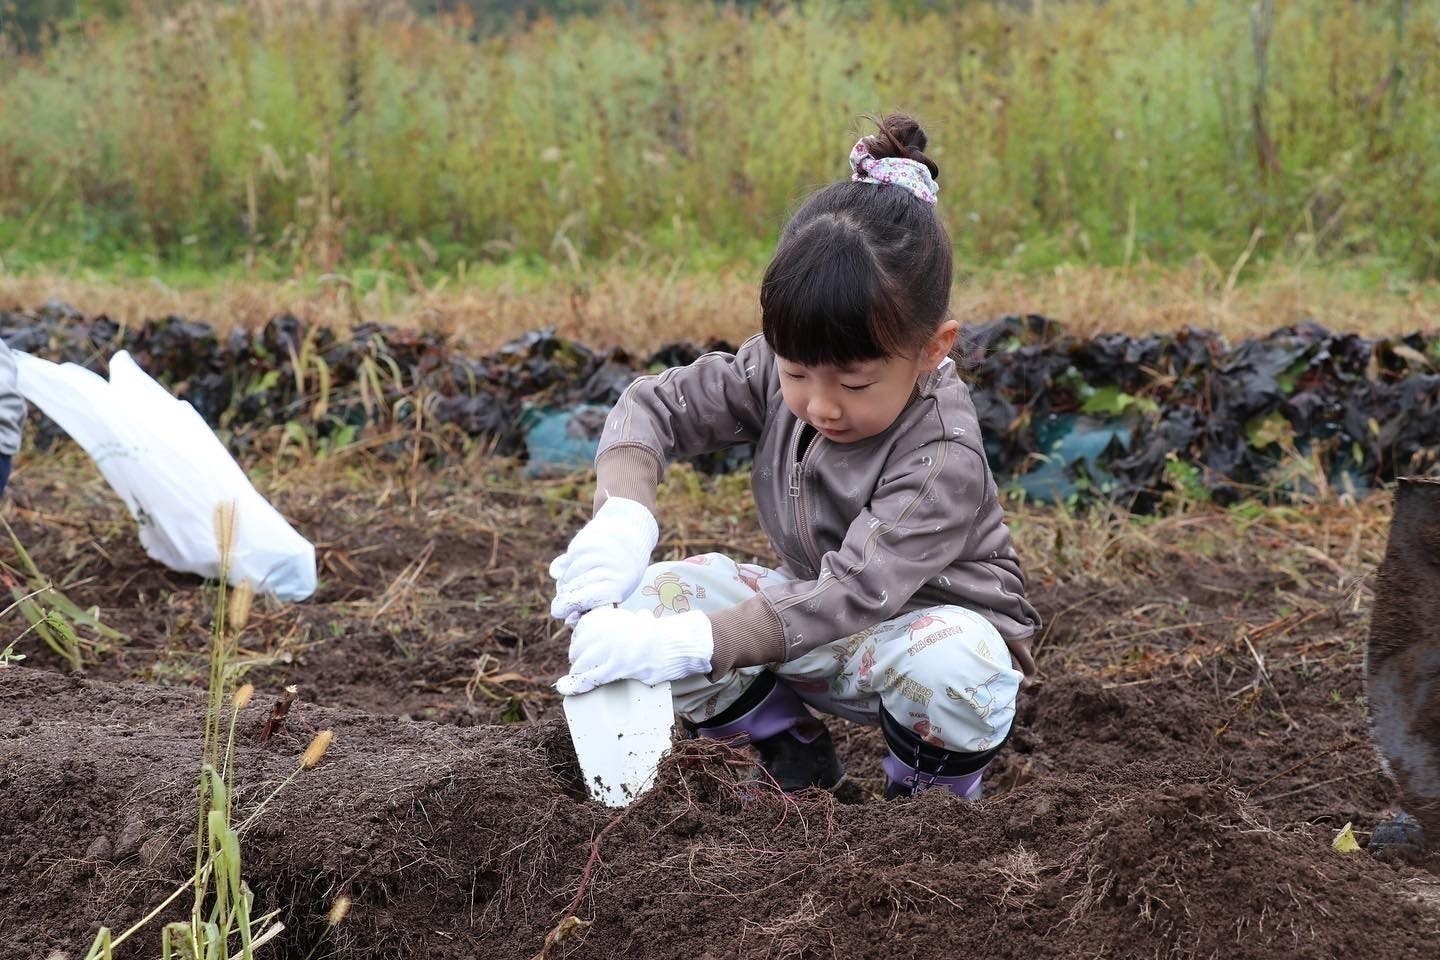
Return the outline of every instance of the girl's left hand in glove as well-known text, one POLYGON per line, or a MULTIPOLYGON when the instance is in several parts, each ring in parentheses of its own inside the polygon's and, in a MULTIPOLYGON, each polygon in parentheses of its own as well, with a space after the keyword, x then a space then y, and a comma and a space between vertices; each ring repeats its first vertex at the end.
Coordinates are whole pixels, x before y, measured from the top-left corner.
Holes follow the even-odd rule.
POLYGON ((704 613, 695 610, 659 619, 647 612, 600 607, 584 615, 574 627, 570 648, 571 672, 556 682, 555 689, 564 696, 573 696, 618 679, 635 679, 652 686, 668 680, 673 680, 710 671, 714 648, 710 621, 704 613))

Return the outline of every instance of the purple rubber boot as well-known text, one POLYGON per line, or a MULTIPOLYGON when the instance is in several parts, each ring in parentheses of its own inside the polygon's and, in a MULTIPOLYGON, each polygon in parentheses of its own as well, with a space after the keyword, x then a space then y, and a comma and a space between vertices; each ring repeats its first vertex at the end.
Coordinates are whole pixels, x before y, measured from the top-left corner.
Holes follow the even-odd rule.
POLYGON ((1010 738, 1008 730, 1000 743, 980 752, 960 752, 926 742, 882 707, 880 711, 880 725, 889 753, 882 763, 887 779, 885 798, 892 799, 938 788, 947 790, 963 799, 975 801, 981 798, 981 782, 984 771, 1010 738))
POLYGON ((759 754, 761 765, 786 793, 813 787, 833 790, 843 779, 844 771, 836 753, 831 736, 822 722, 809 713, 800 697, 788 686, 767 672, 760 675, 740 699, 716 719, 724 722, 694 725, 697 733, 706 738, 725 741, 733 746, 750 745, 759 754), (737 710, 741 715, 732 719, 727 716, 737 710))
POLYGON ((888 753, 882 764, 887 780, 885 795, 886 799, 908 796, 931 789, 945 789, 965 800, 978 801, 981 797, 984 768, 959 776, 939 776, 922 772, 915 767, 901 760, 893 753, 888 753))

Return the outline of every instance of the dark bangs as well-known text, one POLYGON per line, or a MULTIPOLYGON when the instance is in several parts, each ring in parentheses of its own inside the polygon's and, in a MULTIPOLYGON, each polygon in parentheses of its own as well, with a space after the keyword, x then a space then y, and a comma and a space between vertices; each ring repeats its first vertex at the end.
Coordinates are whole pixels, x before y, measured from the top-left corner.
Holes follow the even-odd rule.
POLYGON ((870 245, 860 227, 843 214, 823 213, 786 232, 766 272, 761 286, 762 330, 767 343, 779 358, 807 366, 828 365, 843 367, 899 354, 906 346, 894 336, 904 329, 899 307, 890 293, 870 245))

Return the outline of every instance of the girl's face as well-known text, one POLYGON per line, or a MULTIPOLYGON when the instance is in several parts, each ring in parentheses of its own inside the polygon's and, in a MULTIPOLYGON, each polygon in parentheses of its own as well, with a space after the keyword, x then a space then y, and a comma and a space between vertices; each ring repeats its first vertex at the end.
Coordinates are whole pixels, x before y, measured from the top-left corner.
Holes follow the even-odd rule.
POLYGON ((894 356, 841 367, 829 365, 807 366, 776 357, 783 398, 793 415, 812 426, 827 439, 839 443, 854 443, 877 435, 888 429, 909 402, 918 379, 936 369, 953 346, 958 327, 955 320, 946 320, 916 356, 894 356))

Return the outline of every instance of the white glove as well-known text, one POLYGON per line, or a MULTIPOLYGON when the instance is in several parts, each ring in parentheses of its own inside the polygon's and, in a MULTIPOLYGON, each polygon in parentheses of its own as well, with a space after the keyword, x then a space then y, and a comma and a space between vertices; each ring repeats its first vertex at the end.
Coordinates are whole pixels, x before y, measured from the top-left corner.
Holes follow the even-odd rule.
POLYGON ((570 647, 571 672, 556 682, 555 689, 563 695, 573 696, 618 679, 635 679, 652 686, 667 680, 674 680, 710 671, 714 648, 710 621, 703 612, 694 611, 658 618, 645 611, 602 608, 583 615, 574 629, 570 647))
POLYGON ((556 582, 556 595, 551 604, 551 615, 573 627, 581 615, 593 609, 622 602, 636 590, 650 563, 650 558, 658 540, 658 528, 655 518, 643 504, 626 498, 610 497, 571 541, 566 552, 550 563, 549 574, 556 582))

